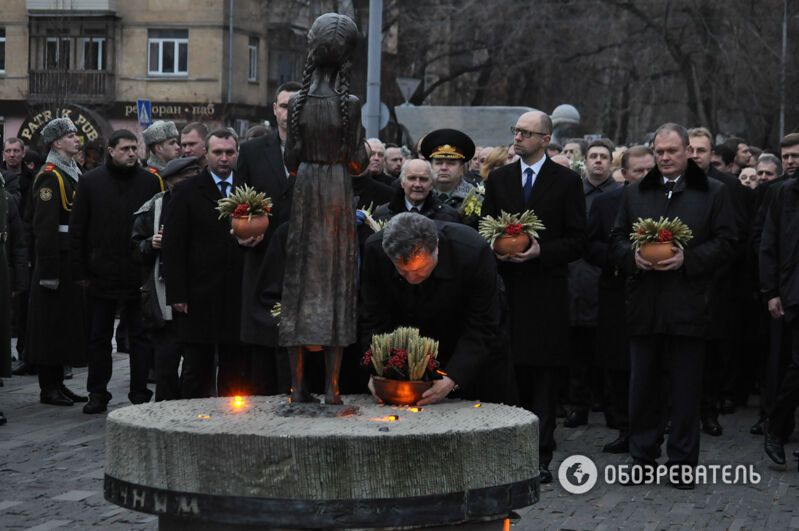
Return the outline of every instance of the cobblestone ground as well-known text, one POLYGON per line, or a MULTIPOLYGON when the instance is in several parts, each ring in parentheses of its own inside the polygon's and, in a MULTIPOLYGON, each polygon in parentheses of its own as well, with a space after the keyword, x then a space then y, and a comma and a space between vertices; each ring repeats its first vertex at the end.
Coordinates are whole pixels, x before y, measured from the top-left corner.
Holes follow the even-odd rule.
MULTIPOLYGON (((715 438, 703 435, 701 463, 751 465, 762 476, 759 485, 700 485, 693 491, 679 491, 667 485, 631 487, 604 484, 602 480, 586 495, 570 495, 558 484, 543 486, 540 503, 519 511, 521 519, 514 523, 513 529, 647 529, 782 529, 799 528, 799 512, 793 513, 799 502, 799 474, 793 462, 784 471, 770 468, 762 450, 762 438, 750 435, 748 429, 756 420, 757 409, 749 406, 721 419, 725 431, 723 436, 715 438)), ((0 392, 0 408, 10 421, 0 428, 0 529, 26 529, 40 531, 54 529, 157 530, 157 520, 151 516, 126 510, 105 502, 102 491, 105 415, 91 416, 83 414, 79 406, 65 408, 40 405, 38 399, 38 384, 35 376, 7 378, 0 392)), ((590 455, 601 470, 605 464, 626 462, 624 458, 600 453, 602 445, 615 437, 615 433, 605 428, 601 414, 592 413, 588 425, 577 429, 557 428, 556 435, 559 447, 552 469, 555 474, 562 459, 574 454, 590 455)), ((126 389, 129 373, 126 355, 114 354, 111 409, 128 406, 126 389)), ((72 390, 84 392, 86 379, 86 369, 76 369, 74 379, 65 382, 72 390)), ((785 448, 789 456, 799 445, 793 438, 785 448)))

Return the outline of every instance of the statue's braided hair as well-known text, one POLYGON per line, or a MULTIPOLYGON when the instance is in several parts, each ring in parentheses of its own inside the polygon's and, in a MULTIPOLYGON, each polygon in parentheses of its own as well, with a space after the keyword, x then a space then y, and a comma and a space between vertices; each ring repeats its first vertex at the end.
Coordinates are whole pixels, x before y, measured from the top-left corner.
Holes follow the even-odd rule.
POLYGON ((315 70, 318 65, 334 63, 339 66, 338 77, 339 108, 342 124, 341 160, 345 161, 349 159, 350 116, 348 108, 351 62, 351 54, 357 41, 357 27, 349 17, 333 13, 327 13, 317 18, 307 35, 309 46, 301 82, 302 86, 296 95, 290 119, 290 126, 295 135, 299 135, 299 124, 301 113, 305 103, 315 70))

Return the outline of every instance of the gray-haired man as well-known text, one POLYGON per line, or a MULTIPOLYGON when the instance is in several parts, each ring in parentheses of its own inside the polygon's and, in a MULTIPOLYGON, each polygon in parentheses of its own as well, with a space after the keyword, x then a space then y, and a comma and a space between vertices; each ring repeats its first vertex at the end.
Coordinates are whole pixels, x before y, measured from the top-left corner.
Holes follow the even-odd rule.
POLYGON ((440 341, 439 360, 445 373, 423 396, 420 405, 440 402, 456 389, 458 397, 508 403, 513 397, 515 390, 510 372, 509 351, 501 330, 500 285, 492 252, 486 241, 470 228, 459 224, 436 222, 414 213, 402 213, 392 218, 384 230, 371 236, 365 244, 363 272, 361 278, 362 301, 360 326, 362 345, 369 345, 373 334, 389 332, 400 326, 418 327, 422 334, 440 341))

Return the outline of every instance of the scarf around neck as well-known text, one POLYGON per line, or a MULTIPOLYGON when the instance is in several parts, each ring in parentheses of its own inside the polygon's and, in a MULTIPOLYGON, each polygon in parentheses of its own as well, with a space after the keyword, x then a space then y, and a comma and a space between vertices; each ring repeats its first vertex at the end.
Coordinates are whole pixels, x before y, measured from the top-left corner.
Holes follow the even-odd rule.
POLYGON ((81 171, 73 159, 64 156, 59 152, 53 149, 48 154, 46 161, 46 163, 51 163, 57 166, 61 169, 76 181, 78 181, 81 175, 81 171))

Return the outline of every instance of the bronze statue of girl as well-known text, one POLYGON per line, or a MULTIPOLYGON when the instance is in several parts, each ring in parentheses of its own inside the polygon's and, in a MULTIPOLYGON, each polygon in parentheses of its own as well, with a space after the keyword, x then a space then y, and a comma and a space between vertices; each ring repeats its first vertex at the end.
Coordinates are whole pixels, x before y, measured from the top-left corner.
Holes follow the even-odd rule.
POLYGON ((325 404, 340 404, 339 379, 343 347, 356 342, 356 259, 357 247, 353 198, 350 175, 363 173, 368 163, 360 117, 360 102, 349 94, 351 57, 359 35, 355 23, 346 16, 330 13, 317 17, 308 34, 308 49, 301 89, 289 102, 289 123, 284 155, 285 166, 296 176, 286 249, 286 263, 282 294, 279 344, 288 348, 292 374, 291 402, 315 402, 306 388, 303 375, 305 352, 324 350, 326 370, 325 404))

